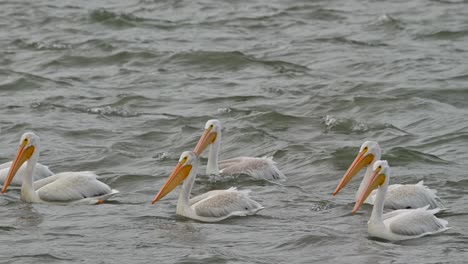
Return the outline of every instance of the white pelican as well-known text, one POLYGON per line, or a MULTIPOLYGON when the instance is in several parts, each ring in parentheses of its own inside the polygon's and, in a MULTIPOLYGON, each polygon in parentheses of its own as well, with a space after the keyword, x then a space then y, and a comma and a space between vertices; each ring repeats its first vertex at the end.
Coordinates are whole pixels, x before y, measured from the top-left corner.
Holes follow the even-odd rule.
MULTIPOLYGON (((436 194, 437 191, 430 189, 426 186, 423 185, 423 180, 416 184, 394 184, 389 186, 387 196, 385 200, 385 208, 394 209, 401 209, 420 208, 429 205, 431 209, 438 208, 445 208, 440 199, 436 194)), ((363 143, 357 156, 346 172, 333 193, 335 195, 361 170, 365 167, 368 166, 367 170, 356 194, 356 199, 362 194, 363 190, 372 174, 372 167, 375 162, 381 158, 381 150, 377 142, 367 141, 363 143)), ((373 204, 376 198, 376 192, 374 191, 364 203, 373 204)))
MULTIPOLYGON (((39 163, 37 163, 35 169, 34 177, 33 178, 35 181, 41 179, 48 177, 54 174, 50 171, 48 167, 39 163)), ((21 186, 24 176, 25 178, 26 168, 26 164, 25 164, 21 166, 13 180, 11 181, 10 186, 21 186)), ((0 164, 0 185, 3 185, 8 174, 12 162, 6 162, 8 163, 0 164)))
POLYGON ((257 158, 251 157, 241 157, 218 161, 218 157, 221 144, 221 126, 219 121, 215 119, 211 119, 205 125, 205 130, 198 142, 194 150, 197 155, 201 155, 204 150, 210 145, 206 173, 210 175, 212 174, 216 175, 223 174, 227 175, 242 174, 246 174, 254 178, 271 180, 286 179, 285 175, 276 167, 276 163, 272 159, 272 157, 257 158))
POLYGON ((196 177, 198 166, 198 156, 193 151, 184 151, 181 156, 178 163, 165 183, 153 200, 152 205, 169 193, 183 181, 183 183, 177 204, 176 213, 185 217, 205 222, 215 222, 220 221, 232 216, 241 216, 252 215, 264 208, 257 202, 248 197, 249 190, 240 191, 232 187, 226 190, 214 190, 190 199, 190 194, 196 177))
POLYGON ((378 161, 373 164, 373 171, 355 205, 352 211, 353 215, 357 211, 374 188, 378 188, 376 197, 371 216, 368 222, 368 232, 370 236, 392 241, 396 241, 416 238, 431 234, 442 232, 448 229, 446 220, 440 219, 433 215, 441 209, 436 209, 428 210, 428 206, 415 209, 406 209, 396 210, 383 215, 384 202, 390 178, 390 168, 387 161, 378 161))
POLYGON ((35 203, 75 203, 94 204, 101 203, 108 198, 118 192, 96 179, 97 175, 92 172, 87 171, 81 172, 63 172, 37 181, 33 183, 33 176, 39 156, 40 146, 40 140, 38 136, 31 132, 27 132, 21 138, 19 148, 14 161, 10 168, 8 176, 2 189, 2 193, 5 193, 9 185, 12 181, 22 164, 26 162, 25 175, 22 183, 21 192, 21 199, 26 202, 35 203))

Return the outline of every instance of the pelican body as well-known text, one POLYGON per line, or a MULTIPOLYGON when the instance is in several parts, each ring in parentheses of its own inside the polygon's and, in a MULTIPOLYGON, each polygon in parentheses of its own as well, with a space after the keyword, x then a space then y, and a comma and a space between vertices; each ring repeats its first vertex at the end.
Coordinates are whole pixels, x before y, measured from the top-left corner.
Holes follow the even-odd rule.
POLYGON ((31 132, 27 132, 21 138, 19 148, 14 161, 11 166, 7 177, 2 189, 2 193, 6 192, 8 187, 22 165, 26 163, 25 171, 21 189, 21 199, 26 202, 33 203, 73 203, 94 204, 101 203, 119 191, 113 190, 107 185, 96 179, 97 175, 92 172, 87 171, 79 172, 67 172, 59 173, 37 181, 33 183, 33 177, 39 156, 40 146, 40 140, 38 136, 31 132))
POLYGON ((362 193, 358 198, 352 212, 354 214, 360 207, 373 190, 377 187, 377 193, 371 216, 368 222, 368 232, 371 237, 375 237, 391 241, 397 241, 411 239, 442 232, 448 229, 446 220, 437 218, 434 214, 441 209, 435 209, 429 210, 428 205, 424 207, 415 209, 402 209, 383 214, 384 202, 388 188, 391 172, 387 161, 382 161, 378 160, 373 165, 373 170, 371 175, 366 183, 362 193))
POLYGON ((219 153, 221 146, 221 126, 219 121, 215 119, 207 121, 205 126, 205 130, 198 142, 194 150, 197 155, 201 155, 205 149, 209 146, 208 162, 207 164, 206 173, 210 175, 216 175, 223 174, 227 175, 246 174, 257 179, 278 180, 282 180, 286 179, 285 175, 277 168, 276 164, 272 159, 272 157, 265 157, 261 158, 255 157, 241 157, 218 161, 219 153))
POLYGON ((198 157, 194 152, 186 151, 182 153, 177 165, 160 190, 153 200, 152 205, 169 193, 183 181, 177 204, 176 213, 179 215, 204 222, 217 222, 233 216, 241 216, 252 215, 264 208, 259 203, 251 199, 248 195, 249 191, 247 190, 240 191, 232 187, 226 190, 214 190, 190 199, 190 194, 195 181, 198 167, 198 157))
MULTIPOLYGON (((37 163, 34 171, 34 175, 33 179, 34 181, 48 177, 52 175, 54 175, 53 174, 52 170, 51 172, 48 167, 39 163, 37 163)), ((27 165, 23 164, 18 171, 16 175, 13 179, 10 184, 10 186, 21 186, 21 185, 25 176, 26 170, 26 166, 27 165)), ((12 162, 6 162, 8 163, 0 164, 0 184, 3 185, 10 169, 12 162)))
MULTIPOLYGON (((433 209, 438 208, 445 208, 440 199, 436 194, 438 192, 423 185, 423 181, 421 181, 416 184, 396 184, 388 186, 387 197, 384 206, 389 209, 403 209, 420 208, 429 205, 429 208, 433 209)), ((335 195, 358 173, 367 166, 367 170, 356 194, 356 201, 363 191, 372 174, 373 164, 381 158, 381 150, 377 142, 369 141, 365 141, 362 145, 358 154, 353 162, 348 169, 333 193, 335 195)), ((374 191, 369 196, 365 203, 374 204, 376 199, 376 192, 374 191)))

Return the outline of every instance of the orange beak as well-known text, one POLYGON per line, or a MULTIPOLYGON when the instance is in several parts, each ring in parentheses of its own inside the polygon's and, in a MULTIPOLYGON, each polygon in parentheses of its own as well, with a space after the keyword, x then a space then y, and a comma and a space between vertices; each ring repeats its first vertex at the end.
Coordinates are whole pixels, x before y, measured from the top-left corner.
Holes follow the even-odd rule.
POLYGON ((31 157, 35 150, 35 146, 30 146, 26 148, 26 143, 22 143, 19 148, 16 155, 15 159, 11 166, 7 177, 2 189, 2 193, 6 192, 9 185, 19 169, 27 160, 31 157))
POLYGON ((159 200, 165 196, 169 193, 181 183, 189 174, 192 168, 192 165, 184 165, 184 163, 183 162, 179 162, 169 177, 166 181, 163 186, 152 201, 152 204, 156 203, 159 200))
POLYGON ((199 140, 194 150, 197 156, 200 156, 207 147, 215 141, 217 137, 217 133, 215 132, 211 132, 212 128, 208 128, 207 130, 206 128, 203 134, 199 140))
POLYGON ((355 213, 360 207, 364 202, 373 190, 384 183, 386 178, 385 174, 381 174, 379 169, 374 172, 374 173, 370 179, 370 180, 364 191, 361 195, 356 202, 351 214, 355 214, 355 213))
POLYGON ((365 167, 369 165, 373 160, 375 155, 371 154, 365 155, 366 151, 365 153, 364 151, 359 153, 344 175, 340 182, 333 193, 334 197, 342 188, 344 188, 349 181, 358 173, 365 167))

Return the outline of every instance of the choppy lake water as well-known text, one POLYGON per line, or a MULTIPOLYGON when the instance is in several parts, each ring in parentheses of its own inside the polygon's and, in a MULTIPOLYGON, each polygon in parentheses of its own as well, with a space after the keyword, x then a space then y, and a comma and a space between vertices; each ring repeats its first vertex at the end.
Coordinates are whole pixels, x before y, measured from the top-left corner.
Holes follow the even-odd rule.
POLYGON ((94 170, 112 187, 122 192, 109 203, 97 206, 67 206, 28 204, 20 202, 18 189, 0 197, 0 263, 407 263, 465 263, 467 257, 468 155, 468 3, 464 1, 193 1, 0 1, 0 163, 12 160, 21 133, 31 130, 41 136, 43 149, 40 160, 54 171, 94 170), (223 126, 222 158, 272 155, 288 178, 283 186, 244 177, 213 178, 202 174, 196 182, 194 194, 234 186, 252 190, 252 196, 266 207, 259 215, 209 224, 188 220, 174 215, 178 191, 152 206, 150 202, 176 163, 181 151, 193 149, 206 120, 218 118, 223 126), (437 189, 448 209, 439 216, 447 220, 452 229, 440 235, 397 243, 388 243, 367 238, 367 223, 371 207, 365 206, 353 217, 351 213, 358 177, 335 198, 331 194, 362 142, 367 139, 379 142, 394 171, 393 183, 415 183, 422 179, 430 188, 437 189))

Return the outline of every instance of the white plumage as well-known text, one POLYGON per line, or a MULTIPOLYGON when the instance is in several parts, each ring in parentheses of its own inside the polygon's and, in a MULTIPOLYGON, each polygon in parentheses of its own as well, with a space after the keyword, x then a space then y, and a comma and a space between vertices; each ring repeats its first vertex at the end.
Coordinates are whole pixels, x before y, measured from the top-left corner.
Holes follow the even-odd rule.
MULTIPOLYGON (((393 184, 388 186, 384 207, 390 209, 402 209, 400 208, 411 209, 420 208, 426 206, 430 206, 427 208, 436 209, 445 209, 445 206, 442 202, 440 198, 436 195, 437 191, 430 188, 424 185, 424 181, 421 181, 416 184, 393 184)), ((369 196, 365 203, 370 204, 374 204, 377 193, 377 190, 374 190, 369 196)))
MULTIPOLYGON (((445 207, 440 198, 436 195, 437 191, 431 189, 423 185, 423 181, 421 181, 416 184, 394 184, 389 186, 384 206, 389 209, 399 209, 420 208, 429 205, 431 209, 437 208, 444 209, 445 207)), ((360 170, 367 166, 367 168, 358 190, 356 193, 356 200, 362 193, 372 173, 372 169, 375 162, 381 158, 381 149, 377 142, 367 141, 363 143, 357 156, 346 172, 336 189, 334 195, 340 191, 360 170)), ((364 203, 374 204, 376 194, 375 190, 364 203)))
POLYGON ((370 178, 366 183, 366 187, 361 195, 358 199, 354 208, 353 213, 359 209, 363 202, 374 188, 378 188, 374 206, 372 212, 371 216, 368 222, 368 232, 371 237, 376 237, 392 241, 396 241, 416 238, 428 235, 442 232, 448 229, 446 220, 437 218, 434 214, 441 209, 435 209, 429 210, 429 205, 421 208, 413 209, 402 209, 383 214, 384 202, 386 195, 390 178, 390 167, 386 161, 376 161, 373 167, 373 173, 370 178))
POLYGON ((4 185, 2 191, 5 192, 17 173, 21 166, 26 162, 24 170, 24 176, 21 189, 21 199, 26 202, 37 203, 79 203, 92 204, 101 203, 119 191, 113 190, 107 185, 97 179, 97 175, 90 171, 76 172, 65 172, 56 174, 33 182, 33 176, 37 167, 37 161, 39 156, 40 138, 31 132, 23 134, 20 142, 20 146, 15 160, 12 164, 4 185))
POLYGON ((190 199, 190 193, 196 177, 198 166, 198 156, 193 152, 187 151, 182 154, 178 164, 171 175, 153 200, 153 204, 172 190, 183 180, 183 183, 177 204, 176 213, 185 217, 205 222, 217 222, 233 216, 243 216, 255 214, 263 208, 260 204, 249 197, 249 190, 244 190, 240 191, 233 187, 226 190, 216 190, 208 192, 190 199))
MULTIPOLYGON (((45 178, 50 176, 54 173, 50 171, 48 167, 37 162, 34 172, 33 180, 37 180, 45 178)), ((18 171, 16 175, 12 181, 11 180, 10 186, 21 186, 24 176, 25 178, 26 169, 26 164, 23 164, 18 171)), ((12 162, 6 162, 8 163, 0 164, 0 184, 3 185, 8 174, 12 162)))
POLYGON ((278 169, 272 157, 255 158, 251 157, 241 157, 219 161, 220 174, 231 175, 245 174, 257 179, 269 179, 280 180, 286 178, 282 172, 278 169))
POLYGON ((197 155, 201 155, 204 150, 210 145, 206 173, 216 175, 220 174, 229 175, 245 174, 258 179, 277 180, 283 180, 287 177, 280 171, 271 157, 265 157, 261 158, 257 157, 241 157, 218 161, 219 153, 221 146, 221 126, 219 121, 215 119, 211 119, 205 125, 205 130, 197 144, 194 151, 197 155))

